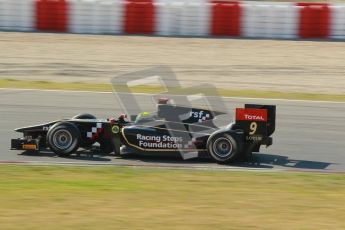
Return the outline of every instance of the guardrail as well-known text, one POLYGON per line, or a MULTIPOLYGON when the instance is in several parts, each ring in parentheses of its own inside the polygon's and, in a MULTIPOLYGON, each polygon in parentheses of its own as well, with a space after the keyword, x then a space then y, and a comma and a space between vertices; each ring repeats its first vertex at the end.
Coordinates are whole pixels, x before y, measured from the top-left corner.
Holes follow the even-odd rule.
POLYGON ((309 3, 243 2, 237 2, 218 0, 200 0, 196 1, 186 0, 178 0, 174 1, 168 0, 0 0, 0 31, 43 31, 100 34, 143 34, 169 36, 219 36, 265 38, 285 38, 289 39, 304 38, 322 38, 345 39, 345 4, 309 3))

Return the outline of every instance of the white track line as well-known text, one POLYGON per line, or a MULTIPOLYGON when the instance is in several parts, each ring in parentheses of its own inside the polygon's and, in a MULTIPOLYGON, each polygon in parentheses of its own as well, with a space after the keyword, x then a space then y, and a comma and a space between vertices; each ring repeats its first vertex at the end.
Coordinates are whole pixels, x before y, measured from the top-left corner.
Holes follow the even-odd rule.
MULTIPOLYGON (((309 100, 288 99, 282 99, 262 98, 241 97, 231 97, 221 96, 222 98, 240 100, 259 100, 272 101, 293 102, 315 103, 319 103, 338 104, 345 104, 345 102, 335 101, 329 101, 309 100)), ((30 89, 10 88, 0 88, 1 91, 26 91, 47 92, 53 92, 74 93, 83 93, 104 94, 113 94, 113 92, 92 91, 87 91, 67 90, 63 90, 43 89, 30 89)), ((153 95, 155 94, 145 93, 134 93, 132 94, 143 95, 153 95)), ((165 94, 168 95, 170 94, 165 94)))

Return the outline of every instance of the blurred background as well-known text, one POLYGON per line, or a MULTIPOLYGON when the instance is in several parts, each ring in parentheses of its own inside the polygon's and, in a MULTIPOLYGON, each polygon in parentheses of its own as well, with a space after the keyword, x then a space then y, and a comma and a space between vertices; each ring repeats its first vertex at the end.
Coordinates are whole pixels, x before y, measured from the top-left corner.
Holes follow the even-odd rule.
POLYGON ((104 0, 2 0, 0 9, 1 51, 2 78, 51 81, 76 82, 109 83, 109 78, 119 74, 158 65, 167 65, 175 71, 178 78, 186 85, 191 85, 197 79, 205 82, 211 79, 218 87, 239 89, 338 94, 344 93, 344 63, 342 59, 344 47, 342 40, 345 36, 345 6, 341 3, 311 3, 247 1, 242 2, 226 1, 182 1, 174 0, 164 1, 134 0, 126 1, 104 0), (36 32, 34 33, 5 33, 5 31, 36 32))

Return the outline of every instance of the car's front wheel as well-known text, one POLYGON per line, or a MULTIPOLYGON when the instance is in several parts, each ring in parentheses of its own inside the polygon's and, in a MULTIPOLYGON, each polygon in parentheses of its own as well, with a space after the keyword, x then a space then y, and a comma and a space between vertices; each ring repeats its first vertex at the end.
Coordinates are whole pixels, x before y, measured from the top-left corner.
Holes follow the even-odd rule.
POLYGON ((49 130, 47 134, 47 141, 49 146, 51 150, 57 154, 59 156, 68 156, 76 151, 79 147, 81 137, 79 129, 73 123, 65 122, 59 122, 52 126, 49 130))
POLYGON ((94 115, 86 113, 82 113, 84 114, 79 114, 73 117, 72 119, 97 119, 94 115))

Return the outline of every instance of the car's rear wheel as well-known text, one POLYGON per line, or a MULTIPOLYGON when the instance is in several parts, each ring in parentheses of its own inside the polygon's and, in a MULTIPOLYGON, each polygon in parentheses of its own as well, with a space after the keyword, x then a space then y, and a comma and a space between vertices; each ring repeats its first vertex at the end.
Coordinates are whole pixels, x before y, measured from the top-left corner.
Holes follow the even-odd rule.
POLYGON ((240 151, 239 150, 239 144, 237 140, 233 136, 231 133, 217 133, 210 136, 207 142, 207 148, 208 152, 213 159, 218 163, 226 163, 233 162, 238 156, 240 151))
POLYGON ((49 130, 47 134, 47 141, 49 146, 51 150, 57 154, 59 156, 68 156, 76 151, 79 147, 81 137, 79 129, 72 123, 66 122, 59 122, 52 126, 49 130))

